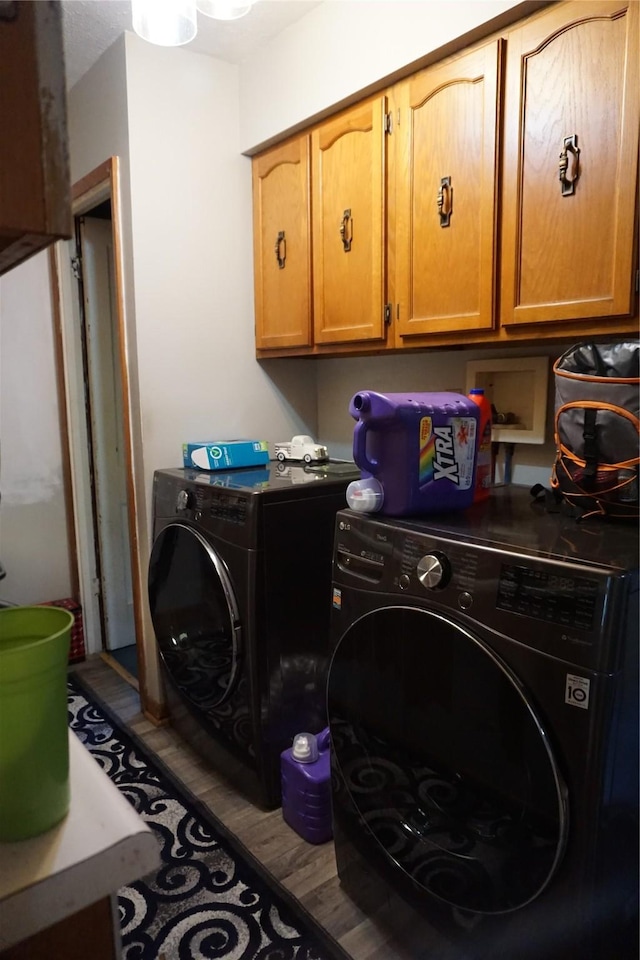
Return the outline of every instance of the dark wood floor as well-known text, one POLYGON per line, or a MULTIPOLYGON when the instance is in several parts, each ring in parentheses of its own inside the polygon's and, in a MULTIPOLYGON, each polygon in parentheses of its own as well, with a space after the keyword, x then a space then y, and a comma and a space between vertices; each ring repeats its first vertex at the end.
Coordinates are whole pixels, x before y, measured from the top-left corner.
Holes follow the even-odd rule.
POLYGON ((72 667, 82 678, 173 772, 230 829, 277 880, 290 891, 342 946, 354 960, 413 960, 416 952, 399 944, 381 924, 364 915, 343 891, 337 878, 333 844, 312 845, 300 838, 284 821, 280 810, 264 812, 245 799, 214 770, 206 764, 170 726, 157 728, 141 714, 138 691, 98 655, 72 667))

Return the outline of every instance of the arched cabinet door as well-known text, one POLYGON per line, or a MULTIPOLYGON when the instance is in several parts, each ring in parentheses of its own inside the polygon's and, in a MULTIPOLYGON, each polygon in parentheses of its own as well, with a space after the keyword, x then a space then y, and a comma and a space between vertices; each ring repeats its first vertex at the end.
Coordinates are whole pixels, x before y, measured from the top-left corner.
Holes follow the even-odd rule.
POLYGON ((497 218, 498 81, 503 43, 497 41, 421 71, 398 85, 396 95, 403 119, 394 136, 401 142, 396 174, 396 290, 400 306, 397 328, 406 346, 411 346, 411 336, 492 329, 494 324, 497 218))
POLYGON ((501 275, 501 324, 507 326, 631 315, 635 305, 634 286, 637 258, 634 254, 637 225, 636 200, 640 101, 637 1, 582 0, 568 4, 553 4, 549 10, 511 31, 507 46, 503 172, 503 213, 501 275))
POLYGON ((386 202, 385 179, 387 146, 385 129, 386 95, 366 100, 329 119, 313 130, 311 138, 314 337, 317 344, 336 344, 357 341, 383 341, 386 335, 385 315, 386 267, 386 202))
POLYGON ((148 584, 150 610, 160 655, 173 682, 180 692, 196 709, 205 713, 223 706, 233 693, 239 681, 242 651, 238 609, 229 575, 222 560, 198 532, 184 524, 172 523, 165 527, 155 539, 150 560, 148 584))
POLYGON ((335 763, 336 805, 350 812, 354 826, 424 894, 462 910, 488 914, 514 911, 537 897, 548 884, 563 858, 568 832, 567 792, 546 730, 524 688, 506 665, 477 637, 435 612, 392 606, 365 615, 348 629, 335 649, 328 681, 328 709, 335 763))
POLYGON ((254 158, 252 164, 254 227, 254 263, 256 330, 256 348, 269 350, 312 345, 310 204, 310 173, 309 134, 304 134, 277 146, 254 158))

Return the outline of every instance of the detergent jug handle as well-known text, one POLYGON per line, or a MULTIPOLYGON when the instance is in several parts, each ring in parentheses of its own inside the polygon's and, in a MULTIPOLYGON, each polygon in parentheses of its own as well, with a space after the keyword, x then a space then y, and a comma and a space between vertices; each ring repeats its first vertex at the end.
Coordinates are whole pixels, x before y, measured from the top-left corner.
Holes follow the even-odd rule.
POLYGON ((323 752, 329 749, 331 740, 329 727, 328 726, 317 735, 317 743, 319 751, 323 752))
POLYGON ((374 460, 369 460, 366 451, 366 439, 368 428, 366 420, 359 420, 354 427, 353 440, 353 459, 358 467, 374 476, 378 468, 378 462, 374 460))

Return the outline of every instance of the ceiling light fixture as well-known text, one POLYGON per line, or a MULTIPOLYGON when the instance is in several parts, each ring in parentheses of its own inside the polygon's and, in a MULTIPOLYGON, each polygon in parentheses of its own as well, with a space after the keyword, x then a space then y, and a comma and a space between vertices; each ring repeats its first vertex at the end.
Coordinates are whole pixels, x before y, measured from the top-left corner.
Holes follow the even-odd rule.
POLYGON ((147 41, 162 46, 178 46, 186 44, 195 38, 197 31, 197 11, 213 19, 230 21, 245 16, 257 0, 132 0, 132 23, 135 33, 147 41))
POLYGON ((132 22, 134 31, 142 38, 154 44, 165 46, 180 46, 193 40, 197 32, 196 0, 132 0, 132 22))
POLYGON ((232 20, 237 19, 247 14, 250 10, 255 0, 197 0, 196 4, 198 11, 207 16, 215 19, 224 20, 232 20))

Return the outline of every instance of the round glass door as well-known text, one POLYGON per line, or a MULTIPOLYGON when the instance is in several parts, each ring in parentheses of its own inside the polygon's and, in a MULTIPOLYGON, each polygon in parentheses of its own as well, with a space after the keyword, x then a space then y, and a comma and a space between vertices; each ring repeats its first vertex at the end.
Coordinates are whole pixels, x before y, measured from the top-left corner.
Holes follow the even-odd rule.
POLYGON ((498 913, 516 910, 535 898, 546 887, 561 861, 568 835, 567 792, 543 727, 517 678, 479 639, 436 613, 394 606, 370 613, 354 623, 340 640, 331 663, 328 685, 328 708, 333 750, 341 783, 357 812, 359 829, 366 829, 391 860, 428 894, 457 908, 478 913, 498 913))
POLYGON ((196 531, 186 525, 175 523, 164 528, 155 540, 150 558, 148 587, 151 616, 161 657, 175 684, 183 695, 200 711, 208 711, 225 703, 236 687, 240 672, 240 628, 238 624, 238 610, 229 576, 225 565, 205 539, 196 531))

